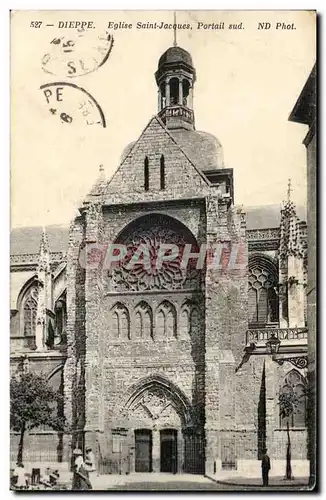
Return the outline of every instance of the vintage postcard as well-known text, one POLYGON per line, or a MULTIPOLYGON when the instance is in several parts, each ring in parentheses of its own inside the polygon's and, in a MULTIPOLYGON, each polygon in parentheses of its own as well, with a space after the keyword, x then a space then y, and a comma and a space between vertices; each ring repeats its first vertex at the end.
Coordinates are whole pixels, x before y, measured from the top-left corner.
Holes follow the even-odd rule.
POLYGON ((317 11, 24 11, 11 11, 11 174, 10 487, 14 490, 213 490, 302 490, 315 488, 316 480, 316 38, 317 11))

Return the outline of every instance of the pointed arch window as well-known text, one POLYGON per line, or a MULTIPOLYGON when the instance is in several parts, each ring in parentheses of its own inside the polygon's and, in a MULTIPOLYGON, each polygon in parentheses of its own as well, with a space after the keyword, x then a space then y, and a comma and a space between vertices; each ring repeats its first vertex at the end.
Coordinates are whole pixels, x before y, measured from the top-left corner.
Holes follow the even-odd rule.
POLYGON ((141 302, 135 309, 135 338, 140 339, 149 339, 152 335, 152 312, 150 306, 145 302, 141 302))
POLYGON ((22 320, 23 326, 22 330, 25 337, 31 337, 35 336, 37 315, 38 290, 37 286, 32 286, 26 293, 23 299, 22 306, 22 320))
POLYGON ((135 314, 135 338, 138 339, 142 338, 143 326, 142 317, 140 311, 137 311, 135 314))
POLYGON ((159 338, 163 338, 165 334, 165 315, 163 310, 159 310, 161 311, 158 311, 156 321, 156 336, 159 338))
POLYGON ((163 337, 168 338, 172 338, 176 337, 176 312, 174 307, 169 301, 164 301, 159 307, 156 323, 157 336, 161 338, 163 337))
POLYGON ((147 191, 149 190, 149 161, 147 155, 144 160, 144 190, 147 191))
POLYGON ((191 310, 190 321, 190 332, 192 336, 192 338, 198 328, 199 320, 199 313, 197 308, 195 307, 191 310))
POLYGON ((183 338, 187 338, 189 336, 190 332, 190 314, 188 308, 184 308, 181 312, 180 319, 180 324, 179 326, 180 334, 183 338))
MULTIPOLYGON (((66 325, 67 321, 66 300, 66 294, 62 298, 58 299, 54 307, 55 318, 53 335, 55 336, 53 340, 55 344, 66 341, 66 325)), ((52 322, 51 325, 52 328, 52 322)))
POLYGON ((112 310, 111 319, 111 329, 113 338, 122 340, 126 340, 130 338, 130 320, 128 310, 123 304, 119 303, 114 306, 112 310))
POLYGON ((278 275, 276 267, 268 258, 257 256, 250 260, 249 261, 249 280, 248 297, 249 319, 249 324, 254 325, 262 325, 278 322, 278 296, 277 291, 278 279, 278 275))
POLYGON ((199 317, 198 308, 188 300, 182 307, 180 318, 180 323, 178 329, 180 331, 180 335, 185 339, 189 339, 189 337, 195 335, 196 330, 198 326, 199 317))
POLYGON ((160 162, 160 189, 163 190, 165 189, 165 162, 164 155, 161 155, 160 162))
POLYGON ((285 377, 280 391, 284 396, 292 410, 288 416, 283 415, 280 407, 280 428, 286 428, 288 423, 290 428, 291 427, 301 428, 306 427, 307 401, 307 386, 306 379, 296 370, 291 370, 285 377))

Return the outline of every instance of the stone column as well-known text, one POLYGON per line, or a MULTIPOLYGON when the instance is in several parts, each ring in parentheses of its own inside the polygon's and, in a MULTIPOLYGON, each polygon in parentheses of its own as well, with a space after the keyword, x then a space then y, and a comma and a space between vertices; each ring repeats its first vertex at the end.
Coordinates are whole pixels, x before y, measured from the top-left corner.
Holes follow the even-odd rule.
POLYGON ((274 443, 274 432, 275 426, 278 427, 276 420, 275 409, 276 385, 277 381, 276 370, 276 364, 268 355, 265 359, 266 387, 266 447, 270 456, 275 456, 275 449, 276 443, 274 443))
POLYGON ((188 108, 193 109, 193 87, 190 87, 189 89, 188 104, 188 108))
POLYGON ((159 113, 162 109, 162 100, 161 91, 159 87, 158 92, 158 111, 159 113))
POLYGON ((44 317, 40 316, 44 314, 43 310, 37 319, 37 321, 35 331, 35 340, 36 350, 38 351, 42 351, 44 347, 44 321, 45 323, 44 317))
POLYGON ((288 256, 288 279, 293 277, 296 281, 288 284, 288 304, 289 326, 291 328, 300 327, 304 327, 304 304, 305 296, 304 298, 303 275, 303 259, 293 255, 288 256))
POLYGON ((170 106, 170 89, 169 80, 167 79, 165 83, 165 87, 166 103, 166 107, 169 106, 170 106))
POLYGON ((178 429, 177 440, 177 458, 178 462, 177 463, 177 472, 179 473, 183 473, 184 471, 184 441, 182 429, 178 429))
POLYGON ((160 472, 160 431, 157 429, 153 429, 152 432, 152 471, 155 472, 160 472))
POLYGON ((179 104, 182 105, 183 103, 183 90, 182 81, 183 80, 179 79, 179 104))

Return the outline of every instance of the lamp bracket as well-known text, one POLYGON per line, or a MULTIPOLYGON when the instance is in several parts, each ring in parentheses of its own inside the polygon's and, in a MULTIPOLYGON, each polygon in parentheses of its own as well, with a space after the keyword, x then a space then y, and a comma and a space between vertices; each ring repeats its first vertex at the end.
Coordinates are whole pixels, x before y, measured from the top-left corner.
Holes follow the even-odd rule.
POLYGON ((272 356, 272 360, 279 364, 281 367, 286 361, 289 362, 297 368, 302 369, 306 368, 308 365, 308 357, 306 356, 299 356, 293 357, 293 355, 286 356, 285 354, 279 355, 276 354, 272 356))

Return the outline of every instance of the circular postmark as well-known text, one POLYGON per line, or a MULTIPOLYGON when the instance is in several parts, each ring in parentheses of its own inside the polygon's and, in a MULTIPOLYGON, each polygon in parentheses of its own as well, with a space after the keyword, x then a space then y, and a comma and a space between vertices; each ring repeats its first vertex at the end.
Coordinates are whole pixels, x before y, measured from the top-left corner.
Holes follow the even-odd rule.
POLYGON ((42 92, 44 100, 50 115, 64 124, 70 125, 82 123, 86 125, 93 125, 106 127, 106 123, 104 114, 100 106, 91 94, 84 89, 74 84, 65 82, 56 82, 42 85, 40 89, 42 92))
POLYGON ((52 36, 49 40, 49 44, 48 49, 42 58, 41 64, 44 71, 49 74, 71 78, 85 75, 94 71, 104 64, 108 59, 112 49, 114 42, 113 36, 106 32, 98 34, 96 30, 82 28, 66 35, 52 36))

